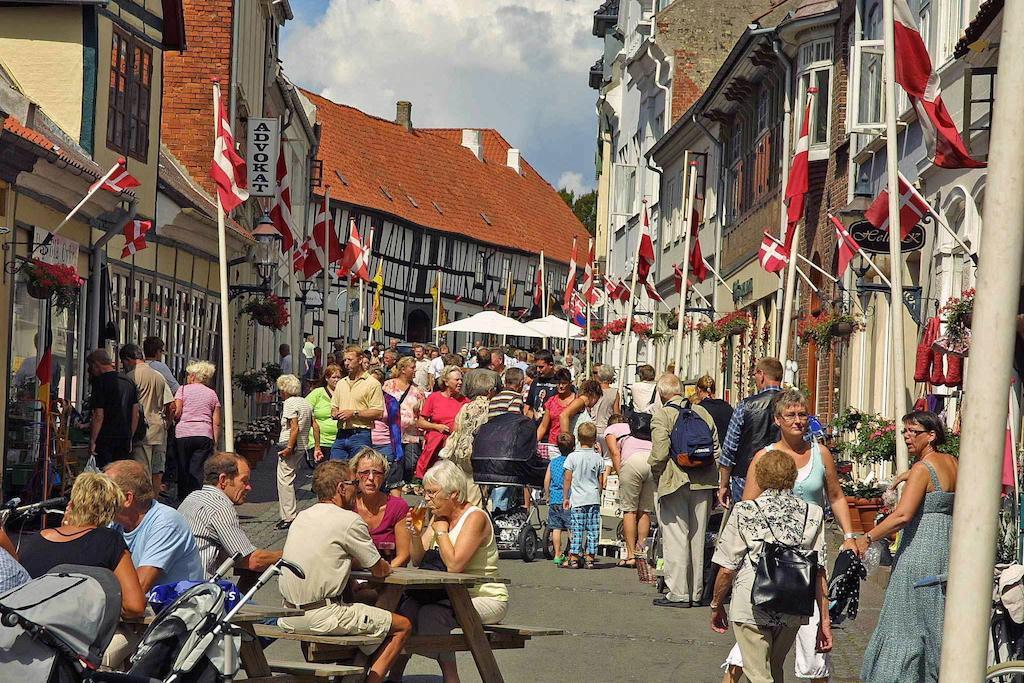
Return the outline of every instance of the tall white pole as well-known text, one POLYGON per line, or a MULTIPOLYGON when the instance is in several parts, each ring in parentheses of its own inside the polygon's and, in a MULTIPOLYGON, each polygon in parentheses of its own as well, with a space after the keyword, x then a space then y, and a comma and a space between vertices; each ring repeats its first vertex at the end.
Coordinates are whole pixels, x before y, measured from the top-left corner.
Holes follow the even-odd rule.
MULTIPOLYGON (((542 317, 546 317, 548 314, 548 306, 546 285, 547 281, 545 267, 545 257, 543 249, 540 254, 541 288, 541 313, 542 317)), ((544 337, 544 347, 547 348, 549 340, 547 337, 544 337)))
MULTIPOLYGON (((323 208, 325 216, 325 231, 322 269, 322 345, 326 348, 328 339, 328 324, 330 281, 329 268, 331 241, 335 236, 330 228, 331 222, 330 195, 330 185, 325 185, 325 194, 323 202, 323 208)), ((316 222, 315 217, 313 229, 315 243, 316 222)))
MULTIPOLYGON (((694 227, 692 223, 692 216, 695 199, 695 195, 697 172, 697 161, 692 161, 688 168, 688 185, 687 200, 684 211, 683 222, 685 233, 682 260, 682 283, 678 321, 676 333, 675 364, 676 373, 685 380, 689 375, 689 353, 685 355, 686 366, 681 365, 684 358, 683 347, 684 319, 688 318, 685 314, 685 308, 689 270, 689 264, 692 233, 694 227)), ((687 337, 691 334, 686 330, 687 337)))
MULTIPOLYGON (((586 307, 586 336, 585 347, 586 351, 585 366, 585 376, 589 379, 591 375, 591 356, 592 352, 591 329, 592 304, 591 299, 592 292, 585 291, 586 307)), ((592 288, 596 282, 596 264, 592 262, 591 255, 593 248, 593 238, 588 239, 587 260, 591 273, 590 280, 592 288)))
MULTIPOLYGON (((359 333, 360 345, 363 341, 363 333, 366 321, 365 314, 365 292, 369 290, 365 286, 365 282, 360 277, 359 288, 359 304, 360 308, 359 325, 359 333)), ((369 240, 365 248, 367 268, 369 267, 369 257, 372 253, 372 247, 374 236, 374 227, 371 225, 369 233, 369 240)), ((371 341, 373 332, 371 330, 367 333, 371 341)))
MULTIPOLYGON (((513 280, 512 273, 511 267, 507 275, 505 285, 506 289, 504 310, 504 314, 507 318, 510 314, 510 310, 512 291, 512 284, 513 280)), ((502 353, 503 353, 507 342, 507 335, 503 334, 501 338, 502 353)))
MULTIPOLYGON (((683 341, 683 333, 685 314, 685 306, 687 295, 686 271, 685 269, 680 289, 675 341, 674 366, 676 373, 683 377, 680 364, 681 349, 683 341)), ((683 226, 687 225, 686 217, 692 213, 688 206, 689 192, 687 192, 681 210, 683 217, 683 226)), ((684 150, 684 171, 688 172, 690 168, 689 161, 690 150, 684 150)), ((687 268, 689 253, 687 245, 684 249, 683 260, 683 269, 687 268)), ((686 237, 687 243, 689 239, 689 232, 687 229, 686 237)), ((689 175, 685 176, 689 184, 689 175)))
MULTIPOLYGON (((571 293, 569 296, 563 298, 563 302, 568 301, 569 306, 566 306, 563 312, 566 321, 565 332, 563 356, 568 354, 569 348, 570 328, 569 311, 571 306, 572 298, 571 293)), ((575 255, 577 246, 577 238, 575 235, 573 238, 572 250, 571 254, 575 255)), ((578 264, 574 263, 578 272, 578 264)), ((567 276, 567 286, 570 284, 567 276)))
MULTIPOLYGON (((898 165, 898 150, 897 107, 895 73, 895 53, 893 0, 884 0, 884 68, 886 132, 886 163, 888 186, 890 279, 890 314, 891 318, 890 339, 892 348, 891 361, 892 380, 890 393, 892 397, 895 420, 905 414, 907 409, 903 312, 903 264, 901 250, 900 199, 898 165)), ((905 472, 909 467, 909 455, 905 442, 899 437, 896 441, 896 463, 897 473, 905 472)))
MULTIPOLYGON (((222 403, 224 430, 224 449, 230 452, 234 451, 232 366, 231 359, 232 346, 230 341, 231 319, 229 308, 228 275, 225 217, 219 193, 215 192, 217 202, 219 281, 222 371, 223 389, 224 395, 222 403)), ((219 109, 221 99, 219 83, 214 82, 213 87, 214 139, 218 137, 219 109)))
POLYGON ((784 368, 789 357, 792 321, 793 303, 796 291, 797 260, 795 256, 799 249, 801 228, 801 220, 794 228, 793 242, 787 268, 783 309, 779 355, 784 368))
POLYGON ((1010 382, 1024 242, 1024 139, 1019 134, 1019 116, 1024 104, 1024 44, 1018 38, 1024 30, 1024 3, 1010 2, 1004 7, 1001 46, 999 54, 1000 95, 993 107, 987 188, 984 202, 985 236, 981 243, 972 329, 986 331, 972 338, 971 356, 982 361, 968 364, 964 394, 973 398, 962 403, 962 443, 971 445, 961 450, 954 510, 940 676, 941 683, 981 680, 985 671, 990 617, 992 582, 997 533, 1006 418, 1002 410, 992 409, 997 403, 982 398, 1000 396, 1010 382))
MULTIPOLYGON (((625 327, 622 333, 623 337, 623 342, 621 346, 620 371, 619 375, 620 399, 625 401, 626 374, 632 333, 631 329, 636 295, 635 293, 638 276, 638 265, 643 234, 642 228, 638 233, 632 268, 631 282, 629 290, 625 327)), ((646 199, 644 208, 646 212, 646 199)))
POLYGON ((441 296, 442 292, 441 287, 442 283, 441 276, 441 270, 438 268, 436 278, 436 289, 435 312, 435 322, 434 345, 438 347, 440 346, 440 333, 436 328, 441 325, 441 296))

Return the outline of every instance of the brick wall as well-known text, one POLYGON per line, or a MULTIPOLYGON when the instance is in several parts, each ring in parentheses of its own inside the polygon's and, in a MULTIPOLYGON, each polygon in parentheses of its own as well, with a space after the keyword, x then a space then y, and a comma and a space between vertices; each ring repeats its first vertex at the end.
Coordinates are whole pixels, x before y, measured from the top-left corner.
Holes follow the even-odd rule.
POLYGON ((656 41, 664 52, 674 58, 672 105, 671 119, 666 128, 679 119, 704 91, 728 54, 750 22, 770 9, 774 3, 770 0, 716 0, 712 4, 706 0, 676 0, 656 15, 657 33, 656 41))
POLYGON ((781 187, 777 194, 732 226, 723 237, 722 267, 725 274, 756 257, 765 231, 777 235, 781 208, 781 187))
MULTIPOLYGON (((188 49, 185 53, 166 52, 164 62, 164 75, 163 112, 161 128, 162 141, 185 166, 193 178, 212 193, 214 186, 208 175, 213 147, 212 78, 219 78, 223 86, 230 82, 230 72, 232 29, 232 0, 184 0, 184 9, 188 49)), ((222 94, 227 107, 230 93, 225 89, 222 94)))

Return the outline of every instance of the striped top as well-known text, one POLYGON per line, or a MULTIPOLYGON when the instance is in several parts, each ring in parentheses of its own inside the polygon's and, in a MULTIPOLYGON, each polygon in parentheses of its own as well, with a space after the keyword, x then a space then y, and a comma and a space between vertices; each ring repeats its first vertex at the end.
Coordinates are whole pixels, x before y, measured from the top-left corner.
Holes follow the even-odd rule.
POLYGON ((241 528, 237 514, 231 501, 221 489, 206 484, 202 488, 188 495, 178 508, 178 512, 185 518, 196 541, 205 578, 211 578, 221 563, 229 557, 237 553, 247 556, 257 549, 241 528))

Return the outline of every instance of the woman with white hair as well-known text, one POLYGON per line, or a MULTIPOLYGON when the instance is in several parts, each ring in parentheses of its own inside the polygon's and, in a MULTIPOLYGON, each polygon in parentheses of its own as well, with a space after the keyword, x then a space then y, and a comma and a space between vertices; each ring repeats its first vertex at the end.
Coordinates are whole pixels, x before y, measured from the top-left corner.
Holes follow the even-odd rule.
MULTIPOLYGON (((411 513, 406 518, 406 526, 412 534, 412 562, 417 566, 426 563, 439 570, 442 562, 447 571, 489 577, 497 576, 498 553, 492 525, 486 512, 466 502, 467 480, 461 469, 452 462, 442 460, 426 471, 423 482, 426 500, 432 514, 431 522, 422 529, 415 528, 411 513)), ((446 635, 459 626, 449 602, 418 605, 414 592, 399 612, 413 619, 416 633, 426 635, 446 635)), ((507 615, 509 595, 505 583, 494 582, 467 587, 473 605, 485 625, 498 623, 507 615)), ((455 652, 438 655, 444 682, 451 683, 459 681, 455 652)), ((407 658, 391 668, 390 677, 398 681, 407 658)))
POLYGON ((287 530, 297 514, 296 499, 294 485, 296 471, 307 457, 311 427, 313 432, 313 443, 320 443, 319 426, 313 418, 313 409, 309 402, 301 396, 302 388, 301 382, 297 376, 290 374, 282 374, 275 382, 283 402, 282 406, 280 435, 275 448, 277 455, 277 482, 280 520, 274 527, 279 530, 287 530))
POLYGON ((213 454, 216 439, 221 429, 221 406, 217 393, 209 386, 216 372, 216 368, 211 362, 197 361, 186 365, 187 383, 179 387, 175 395, 174 407, 176 424, 175 433, 178 458, 178 499, 183 500, 190 493, 202 487, 204 462, 213 454))

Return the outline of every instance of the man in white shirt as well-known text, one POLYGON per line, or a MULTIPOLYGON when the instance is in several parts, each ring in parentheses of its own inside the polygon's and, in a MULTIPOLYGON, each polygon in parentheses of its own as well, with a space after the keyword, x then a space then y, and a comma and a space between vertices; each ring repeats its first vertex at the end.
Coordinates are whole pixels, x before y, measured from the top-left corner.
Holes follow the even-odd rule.
POLYGON ((304 363, 303 370, 303 377, 307 379, 311 379, 315 358, 315 346, 313 334, 307 334, 305 338, 302 351, 304 363))
POLYGON ((440 349, 439 350, 431 349, 431 354, 432 358, 430 368, 435 380, 439 379, 440 375, 444 368, 444 357, 449 355, 450 351, 447 344, 441 344, 440 349))
POLYGON ((329 635, 360 635, 383 639, 382 644, 366 646, 367 654, 377 651, 366 680, 376 683, 384 680, 412 631, 412 624, 406 617, 362 603, 346 604, 342 596, 353 566, 368 568, 375 577, 387 576, 392 570, 373 545, 366 522, 357 514, 346 508, 353 504, 358 485, 348 464, 341 461, 328 461, 318 466, 313 474, 312 489, 320 501, 299 513, 291 525, 282 556, 304 568, 305 579, 300 579, 287 571, 280 576, 279 589, 287 607, 304 610, 303 616, 280 618, 276 624, 284 631, 329 635))
POLYGON ((280 365, 282 374, 292 374, 292 357, 290 351, 290 346, 287 344, 281 344, 279 347, 280 365))
POLYGON ((415 344, 413 347, 413 354, 416 364, 416 373, 414 379, 416 385, 425 391, 430 391, 434 384, 430 378, 432 373, 430 369, 431 361, 426 357, 425 348, 422 344, 415 344))

